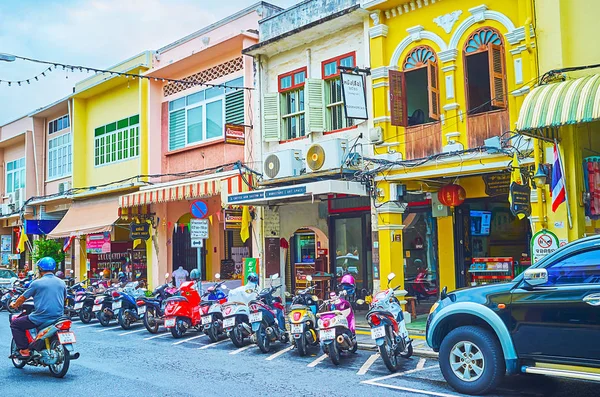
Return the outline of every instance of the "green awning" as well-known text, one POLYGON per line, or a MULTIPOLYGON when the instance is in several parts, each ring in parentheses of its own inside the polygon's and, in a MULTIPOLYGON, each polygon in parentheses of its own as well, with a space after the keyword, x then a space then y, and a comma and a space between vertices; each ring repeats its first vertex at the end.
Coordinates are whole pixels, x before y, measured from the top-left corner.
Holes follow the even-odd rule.
POLYGON ((600 75, 592 75, 559 83, 538 86, 527 95, 521 108, 517 124, 517 131, 546 130, 566 125, 585 123, 600 119, 600 75))

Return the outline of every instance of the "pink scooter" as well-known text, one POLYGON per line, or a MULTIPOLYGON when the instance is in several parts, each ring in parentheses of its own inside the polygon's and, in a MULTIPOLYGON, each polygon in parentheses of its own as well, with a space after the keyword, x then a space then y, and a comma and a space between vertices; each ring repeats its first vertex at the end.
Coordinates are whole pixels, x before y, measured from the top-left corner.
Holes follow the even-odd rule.
POLYGON ((339 295, 334 292, 330 292, 330 299, 323 302, 321 308, 329 311, 317 313, 319 330, 320 342, 323 352, 329 356, 335 365, 340 365, 340 355, 341 351, 349 351, 353 353, 358 349, 356 338, 355 329, 355 319, 351 304, 342 297, 346 295, 346 291, 342 290, 339 295))

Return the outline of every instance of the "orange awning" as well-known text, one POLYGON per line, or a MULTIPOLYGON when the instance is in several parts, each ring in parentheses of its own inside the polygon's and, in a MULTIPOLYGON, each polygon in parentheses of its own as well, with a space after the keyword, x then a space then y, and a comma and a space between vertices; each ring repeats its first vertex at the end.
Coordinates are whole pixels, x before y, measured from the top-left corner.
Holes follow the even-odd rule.
POLYGON ((119 218, 119 196, 113 196, 72 202, 71 206, 61 221, 52 231, 48 236, 50 238, 61 238, 73 236, 78 236, 90 234, 101 233, 112 230, 112 226, 119 218))

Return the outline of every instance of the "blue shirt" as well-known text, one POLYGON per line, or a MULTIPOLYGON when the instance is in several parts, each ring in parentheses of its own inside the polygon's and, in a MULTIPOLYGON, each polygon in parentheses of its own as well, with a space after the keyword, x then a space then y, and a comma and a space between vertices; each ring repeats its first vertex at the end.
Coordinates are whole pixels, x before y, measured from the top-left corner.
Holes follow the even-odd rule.
POLYGON ((55 320, 64 315, 64 304, 66 296, 66 286, 64 282, 53 274, 49 273, 38 279, 32 282, 27 290, 22 294, 27 298, 33 298, 35 307, 33 312, 29 316, 30 321, 39 326, 47 322, 55 320))

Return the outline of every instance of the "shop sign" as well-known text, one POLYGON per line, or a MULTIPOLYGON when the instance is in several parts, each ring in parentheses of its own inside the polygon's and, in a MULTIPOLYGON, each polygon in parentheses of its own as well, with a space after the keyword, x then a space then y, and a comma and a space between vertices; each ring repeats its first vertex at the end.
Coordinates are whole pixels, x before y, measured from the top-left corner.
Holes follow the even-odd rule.
POLYGON ((502 173, 498 174, 488 174, 482 176, 485 186, 485 194, 491 197, 496 196, 508 196, 510 188, 510 181, 511 177, 510 173, 502 173))
POLYGON ((203 219, 207 216, 208 212, 208 205, 205 201, 201 200, 195 200, 190 206, 190 212, 193 217, 199 219, 203 219))
POLYGON ((264 191, 255 191, 233 195, 229 195, 227 199, 228 203, 232 203, 255 200, 278 198, 290 197, 302 195, 306 194, 307 188, 306 186, 295 186, 297 187, 283 188, 271 189, 264 191))
POLYGON ((555 234, 548 230, 544 229, 533 235, 531 242, 531 250, 532 264, 537 262, 547 255, 548 255, 560 248, 559 240, 555 234))
POLYGON ((521 185, 513 182, 510 187, 511 207, 510 206, 511 213, 515 216, 521 214, 527 217, 531 215, 531 202, 530 204, 531 190, 528 185, 521 185))
POLYGON ((190 219, 190 235, 192 240, 205 239, 209 239, 209 221, 206 219, 190 219))
POLYGON ((226 229, 233 229, 237 230, 241 229, 242 221, 242 212, 240 211, 226 211, 225 214, 225 225, 226 229))
POLYGON ((201 248, 204 246, 203 241, 205 240, 201 239, 196 239, 192 238, 191 241, 191 247, 194 248, 201 248))
POLYGON ((254 273, 259 274, 259 259, 257 258, 244 258, 243 263, 243 279, 245 283, 245 281, 250 273, 254 273))
POLYGON ((92 254, 96 254, 107 253, 111 251, 111 244, 110 235, 109 231, 104 233, 87 235, 86 240, 86 252, 92 254))
POLYGON ((1 251, 4 252, 12 252, 12 236, 10 235, 2 235, 0 238, 1 251))
POLYGON ((356 119, 367 120, 368 116, 365 83, 363 74, 347 73, 342 72, 340 73, 345 112, 347 118, 356 119))
POLYGON ((225 124, 225 142, 230 144, 241 145, 245 145, 245 126, 241 125, 231 124, 225 124))
POLYGON ((130 224, 130 240, 148 240, 150 237, 150 232, 149 228, 150 226, 148 222, 138 223, 134 222, 130 224))

